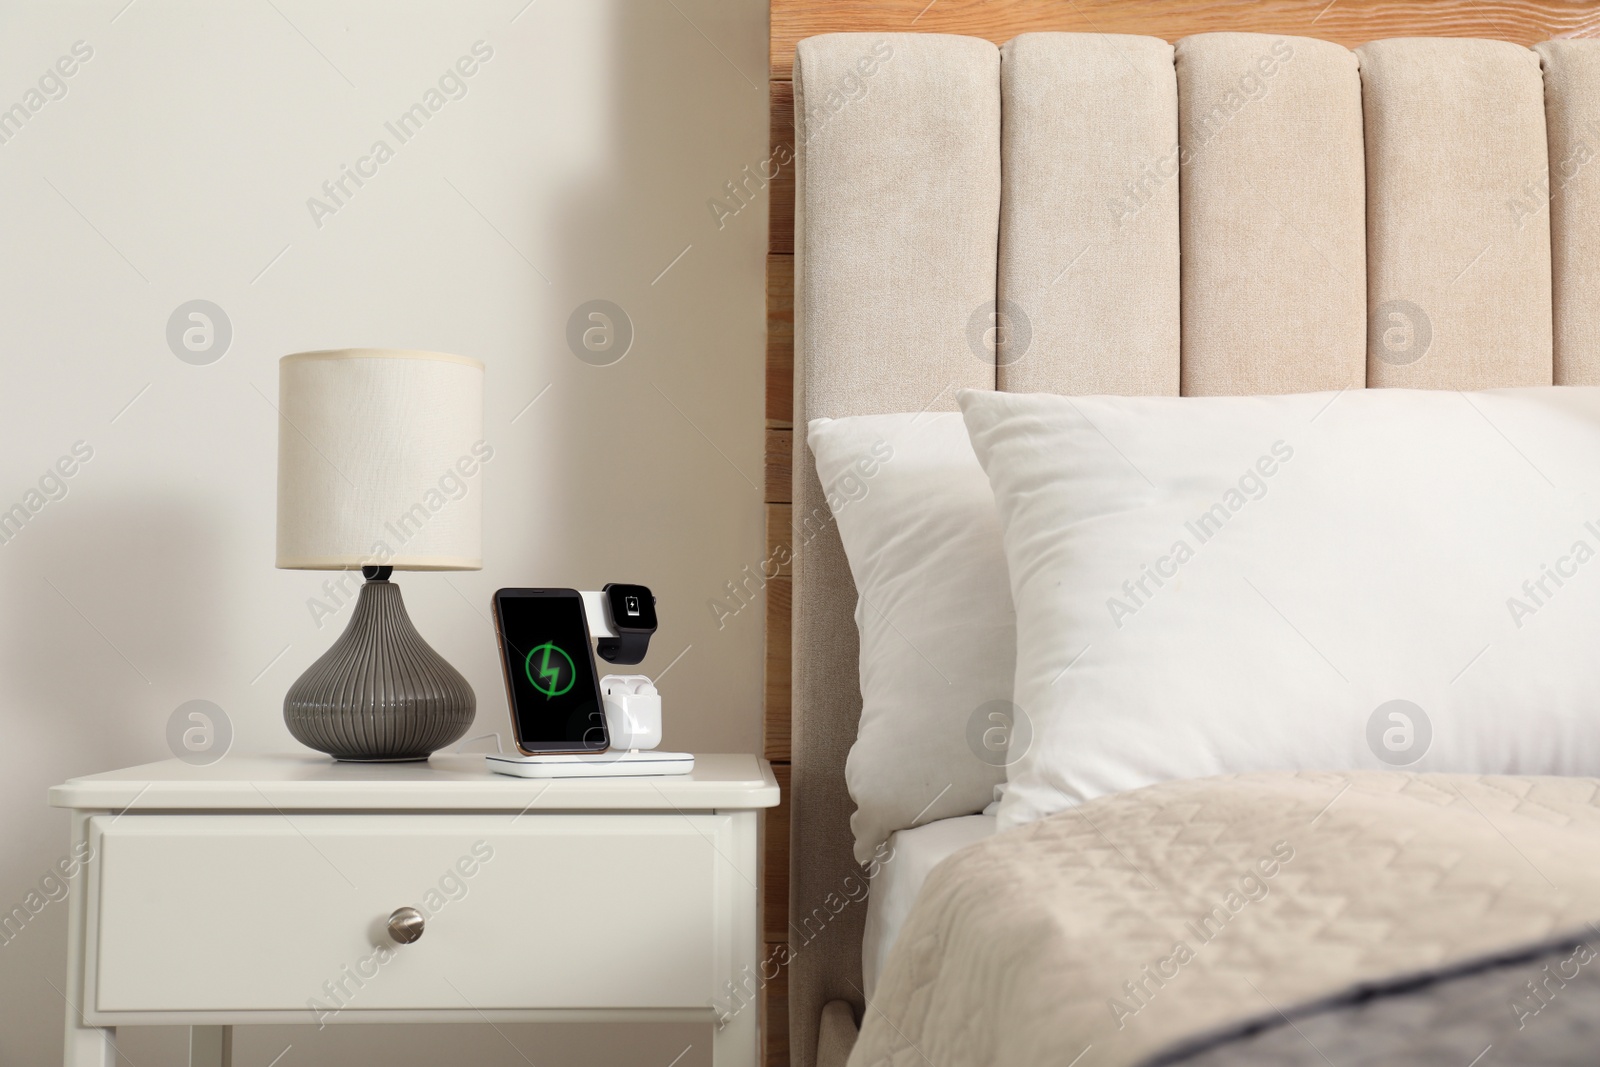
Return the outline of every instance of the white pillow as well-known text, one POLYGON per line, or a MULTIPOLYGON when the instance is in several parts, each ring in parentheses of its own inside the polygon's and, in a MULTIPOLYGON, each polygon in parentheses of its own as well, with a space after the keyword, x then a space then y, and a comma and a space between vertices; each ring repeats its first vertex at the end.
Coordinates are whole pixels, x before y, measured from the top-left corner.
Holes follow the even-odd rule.
POLYGON ((812 420, 808 436, 820 479, 831 503, 856 587, 863 708, 857 736, 846 763, 846 782, 857 809, 851 820, 857 859, 865 864, 892 832, 936 819, 981 811, 1004 779, 1015 655, 1015 629, 998 518, 988 480, 976 459, 959 413, 922 413, 812 420))
POLYGON ((966 391, 959 397, 975 448, 991 480, 1003 526, 1018 627, 1016 702, 1032 722, 1033 743, 1013 756, 998 824, 1012 827, 1091 798, 1165 780, 1253 770, 1412 767, 1422 771, 1600 775, 1600 457, 1600 389, 1539 388, 1472 394, 1374 389, 1331 394, 1233 398, 1075 398, 966 391))

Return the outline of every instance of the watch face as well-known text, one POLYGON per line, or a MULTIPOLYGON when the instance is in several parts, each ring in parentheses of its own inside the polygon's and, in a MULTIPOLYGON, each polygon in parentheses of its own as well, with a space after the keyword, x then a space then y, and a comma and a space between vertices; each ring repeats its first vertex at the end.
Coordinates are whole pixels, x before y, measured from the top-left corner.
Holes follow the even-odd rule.
POLYGON ((652 632, 658 627, 653 596, 647 587, 640 585, 609 584, 606 589, 606 593, 611 620, 617 632, 630 631, 652 632))

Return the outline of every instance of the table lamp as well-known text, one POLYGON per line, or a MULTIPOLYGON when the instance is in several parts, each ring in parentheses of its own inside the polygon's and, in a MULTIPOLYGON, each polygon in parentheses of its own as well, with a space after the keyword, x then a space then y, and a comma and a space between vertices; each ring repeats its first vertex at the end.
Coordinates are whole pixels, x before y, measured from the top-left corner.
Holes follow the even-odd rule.
POLYGON ((365 579, 344 633, 288 690, 283 706, 287 727, 296 740, 343 761, 417 761, 462 737, 475 717, 475 694, 464 677, 424 641, 406 614, 399 587, 389 581, 391 571, 481 569, 481 497, 470 484, 488 450, 483 441, 483 363, 441 353, 363 348, 299 353, 280 359, 276 567, 296 569, 361 570, 365 579))

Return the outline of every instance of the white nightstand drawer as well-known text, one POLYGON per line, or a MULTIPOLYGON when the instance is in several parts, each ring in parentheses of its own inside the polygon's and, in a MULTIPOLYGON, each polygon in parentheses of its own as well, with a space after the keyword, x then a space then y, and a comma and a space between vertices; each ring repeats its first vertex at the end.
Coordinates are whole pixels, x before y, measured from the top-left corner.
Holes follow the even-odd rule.
POLYGON ((99 875, 89 887, 86 984, 98 1012, 287 1010, 341 1013, 400 1009, 707 1008, 736 963, 716 918, 733 900, 741 873, 734 868, 733 816, 712 814, 290 815, 99 815, 90 822, 99 875), (383 930, 391 912, 408 905, 426 915, 423 936, 411 945, 396 945, 383 930))

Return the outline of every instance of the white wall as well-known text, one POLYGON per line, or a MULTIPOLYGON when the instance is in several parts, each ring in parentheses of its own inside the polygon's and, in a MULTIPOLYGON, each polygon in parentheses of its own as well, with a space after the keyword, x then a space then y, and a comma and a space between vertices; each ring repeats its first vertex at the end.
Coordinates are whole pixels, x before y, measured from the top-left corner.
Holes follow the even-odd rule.
MULTIPOLYGON (((481 572, 400 576, 411 614, 426 638, 469 677, 479 697, 477 733, 508 728, 486 603, 497 586, 639 580, 657 589, 663 626, 642 669, 656 673, 683 652, 665 681, 668 748, 755 751, 759 739, 760 611, 742 611, 719 630, 707 602, 761 556, 763 205, 717 224, 705 201, 766 154, 766 20, 764 0, 451 0, 447 3, 119 0, 37 2, 0 6, 0 109, 20 101, 77 41, 94 53, 0 148, 0 511, 20 501, 81 440, 94 454, 0 551, 0 912, 21 901, 65 848, 67 817, 43 804, 46 787, 67 777, 168 758, 167 718, 188 699, 214 700, 232 720, 235 751, 293 750, 280 714, 284 689, 336 636, 346 613, 317 628, 306 603, 328 575, 273 570, 276 359, 294 350, 355 345, 429 348, 476 356, 488 364, 487 426, 497 453, 483 475, 486 567, 481 572), (564 341, 568 314, 589 298, 611 299, 629 312, 637 336, 625 360, 601 369, 579 362, 564 341), (224 357, 206 366, 178 360, 164 336, 173 309, 198 298, 222 307, 234 332, 224 357), (480 40, 494 54, 408 144, 383 129, 480 40), (384 138, 395 154, 332 215, 315 222, 306 201, 384 138)), ((350 1062, 366 1040, 390 1064, 667 1062, 693 1042, 682 1066, 706 1061, 700 1027, 616 1031, 454 1027, 240 1030, 236 1063, 265 1064, 292 1042, 279 1067, 350 1062)), ((0 950, 0 1064, 60 1062, 66 906, 52 903, 0 950)), ((123 1032, 122 1048, 138 1067, 185 1063, 178 1031, 123 1032)))

